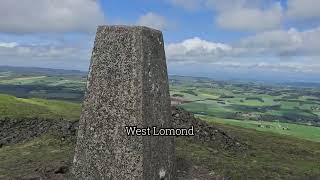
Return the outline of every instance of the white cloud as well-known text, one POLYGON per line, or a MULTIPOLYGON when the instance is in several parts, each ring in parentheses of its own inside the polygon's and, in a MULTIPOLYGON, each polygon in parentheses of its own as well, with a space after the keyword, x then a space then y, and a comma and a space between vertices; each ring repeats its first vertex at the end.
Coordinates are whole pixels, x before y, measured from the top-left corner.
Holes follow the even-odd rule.
POLYGON ((17 58, 24 59, 24 61, 28 61, 29 58, 37 58, 42 60, 45 59, 53 59, 51 60, 60 59, 77 58, 82 59, 86 57, 90 54, 89 53, 88 49, 83 48, 79 47, 75 47, 63 45, 46 45, 36 44, 28 45, 30 44, 24 45, 22 45, 15 42, 0 42, 0 56, 2 60, 6 57, 13 58, 13 59, 17 58))
POLYGON ((283 56, 297 56, 316 55, 320 55, 320 27, 317 28, 300 32, 293 28, 286 30, 277 30, 260 33, 250 37, 243 39, 238 45, 241 49, 246 49, 246 53, 257 54, 271 54, 283 56))
POLYGON ((46 32, 63 32, 76 31, 83 32, 94 31, 98 24, 105 23, 104 15, 97 0, 31 0, 27 1, 15 0, 1 0, 0 5, 0 32, 13 33, 23 33, 46 32))
POLYGON ((157 29, 162 30, 166 29, 169 26, 167 21, 165 17, 159 15, 152 12, 148 12, 148 13, 139 17, 137 24, 139 25, 146 26, 157 29))
POLYGON ((90 57, 90 53, 91 49, 84 47, 76 45, 56 44, 21 44, 14 42, 0 42, 0 65, 21 66, 47 67, 53 68, 70 69, 76 69, 87 70, 89 66, 90 57))
POLYGON ((189 62, 206 63, 229 59, 257 57, 265 58, 270 57, 281 57, 283 59, 288 59, 291 57, 311 57, 318 58, 320 55, 320 27, 304 31, 299 31, 295 29, 283 30, 277 30, 262 32, 252 36, 243 39, 238 42, 231 44, 227 44, 207 41, 196 37, 191 39, 187 39, 178 43, 173 43, 166 45, 166 52, 169 62, 189 62))
POLYGON ((206 5, 217 12, 217 15, 215 20, 217 25, 223 28, 232 30, 247 31, 262 31, 279 28, 281 24, 283 19, 282 10, 280 3, 270 3, 269 6, 263 7, 261 0, 250 0, 252 1, 244 0, 226 0, 222 1, 216 0, 207 0, 206 5))
POLYGON ((320 13, 319 9, 320 5, 320 1, 318 0, 288 0, 288 7, 287 14, 289 18, 300 20, 311 19, 316 18, 320 18, 320 13))
POLYGON ((10 42, 8 43, 4 42, 0 42, 0 48, 13 48, 19 45, 17 44, 19 43, 14 42, 10 42))
POLYGON ((193 37, 195 38, 184 40, 183 42, 177 43, 173 43, 166 46, 166 52, 167 56, 170 61, 196 61, 205 62, 212 61, 212 60, 224 55, 227 52, 231 51, 232 49, 230 46, 222 43, 216 43, 203 40, 197 37, 193 37))
POLYGON ((222 12, 217 16, 216 21, 217 25, 218 25, 223 28, 232 30, 249 31, 262 31, 266 30, 273 29, 280 27, 282 20, 282 11, 280 5, 278 5, 266 10, 263 10, 255 8, 236 8, 231 10, 227 10, 222 12))
POLYGON ((284 12, 280 2, 259 0, 167 0, 172 4, 183 8, 192 11, 204 8, 210 9, 214 11, 214 16, 216 24, 221 27, 225 29, 241 31, 262 31, 274 29, 278 29, 281 25, 284 19, 284 12))

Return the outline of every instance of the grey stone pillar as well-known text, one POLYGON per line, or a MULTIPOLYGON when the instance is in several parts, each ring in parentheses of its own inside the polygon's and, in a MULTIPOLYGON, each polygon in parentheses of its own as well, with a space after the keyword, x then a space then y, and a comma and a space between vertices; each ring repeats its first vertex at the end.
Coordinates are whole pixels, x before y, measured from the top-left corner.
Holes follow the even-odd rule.
POLYGON ((99 26, 97 32, 93 50, 84 103, 79 125, 79 129, 75 155, 73 171, 76 179, 109 180, 109 179, 120 180, 134 179, 143 180, 157 180, 162 179, 171 180, 175 179, 174 163, 175 159, 175 148, 173 136, 127 136, 125 126, 150 127, 154 126, 161 127, 172 127, 167 71, 162 33, 160 31, 144 27, 114 26, 99 26))

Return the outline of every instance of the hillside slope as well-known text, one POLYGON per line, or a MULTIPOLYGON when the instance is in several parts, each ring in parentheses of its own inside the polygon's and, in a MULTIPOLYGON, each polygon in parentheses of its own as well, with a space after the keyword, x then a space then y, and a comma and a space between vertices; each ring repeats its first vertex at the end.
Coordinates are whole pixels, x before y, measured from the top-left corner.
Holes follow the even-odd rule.
POLYGON ((69 121, 74 121, 79 119, 80 111, 80 104, 63 101, 55 100, 48 100, 36 98, 27 99, 23 98, 18 98, 10 95, 0 94, 0 120, 11 119, 31 118, 35 118, 40 117, 38 118, 57 119, 65 119, 69 121))
MULTIPOLYGON (((176 137, 177 167, 178 174, 180 179, 271 179, 298 179, 317 178, 320 174, 319 161, 320 163, 320 143, 305 141, 269 133, 251 130, 225 125, 208 123, 194 117, 192 113, 187 112, 181 109, 172 108, 172 117, 176 126, 183 127, 194 126, 197 133, 194 137, 176 137)), ((0 129, 2 129, 0 136, 1 140, 0 157, 0 179, 66 179, 70 178, 70 172, 76 139, 76 135, 77 121, 66 121, 62 119, 48 119, 46 114, 38 114, 38 118, 8 118, 0 122, 0 129)), ((59 114, 66 117, 64 113, 68 113, 68 107, 63 112, 58 108, 53 108, 56 101, 38 100, 43 107, 43 102, 46 102, 45 107, 49 106, 53 115, 59 114)), ((20 102, 21 100, 12 100, 8 102, 20 102)), ((29 99, 21 101, 27 103, 29 99)), ((29 107, 23 107, 27 110, 29 107)))

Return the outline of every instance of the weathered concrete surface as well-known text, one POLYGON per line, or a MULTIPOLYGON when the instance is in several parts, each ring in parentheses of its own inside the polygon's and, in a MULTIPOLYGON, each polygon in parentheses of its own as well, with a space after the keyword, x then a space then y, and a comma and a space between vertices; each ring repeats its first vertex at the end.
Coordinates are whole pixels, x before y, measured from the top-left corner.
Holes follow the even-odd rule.
POLYGON ((80 122, 73 170, 76 179, 113 179, 117 180, 136 179, 152 180, 165 179, 175 179, 175 169, 174 164, 175 158, 173 137, 157 136, 127 136, 124 126, 132 126, 145 127, 149 126, 166 127, 172 127, 167 71, 162 33, 159 31, 144 27, 112 26, 100 26, 97 31, 91 61, 86 93, 80 122))

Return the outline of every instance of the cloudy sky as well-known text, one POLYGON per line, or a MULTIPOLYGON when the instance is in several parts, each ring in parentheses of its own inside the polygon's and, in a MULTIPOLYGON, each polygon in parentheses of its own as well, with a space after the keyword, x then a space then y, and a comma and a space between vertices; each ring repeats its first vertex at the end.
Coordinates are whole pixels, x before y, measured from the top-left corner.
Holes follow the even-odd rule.
POLYGON ((55 68, 87 70, 97 24, 112 24, 143 25, 162 30, 164 34, 165 44, 169 73, 182 75, 203 76, 231 79, 248 79, 304 81, 320 81, 320 0, 100 0, 0 0, 0 65, 46 67, 55 68))

